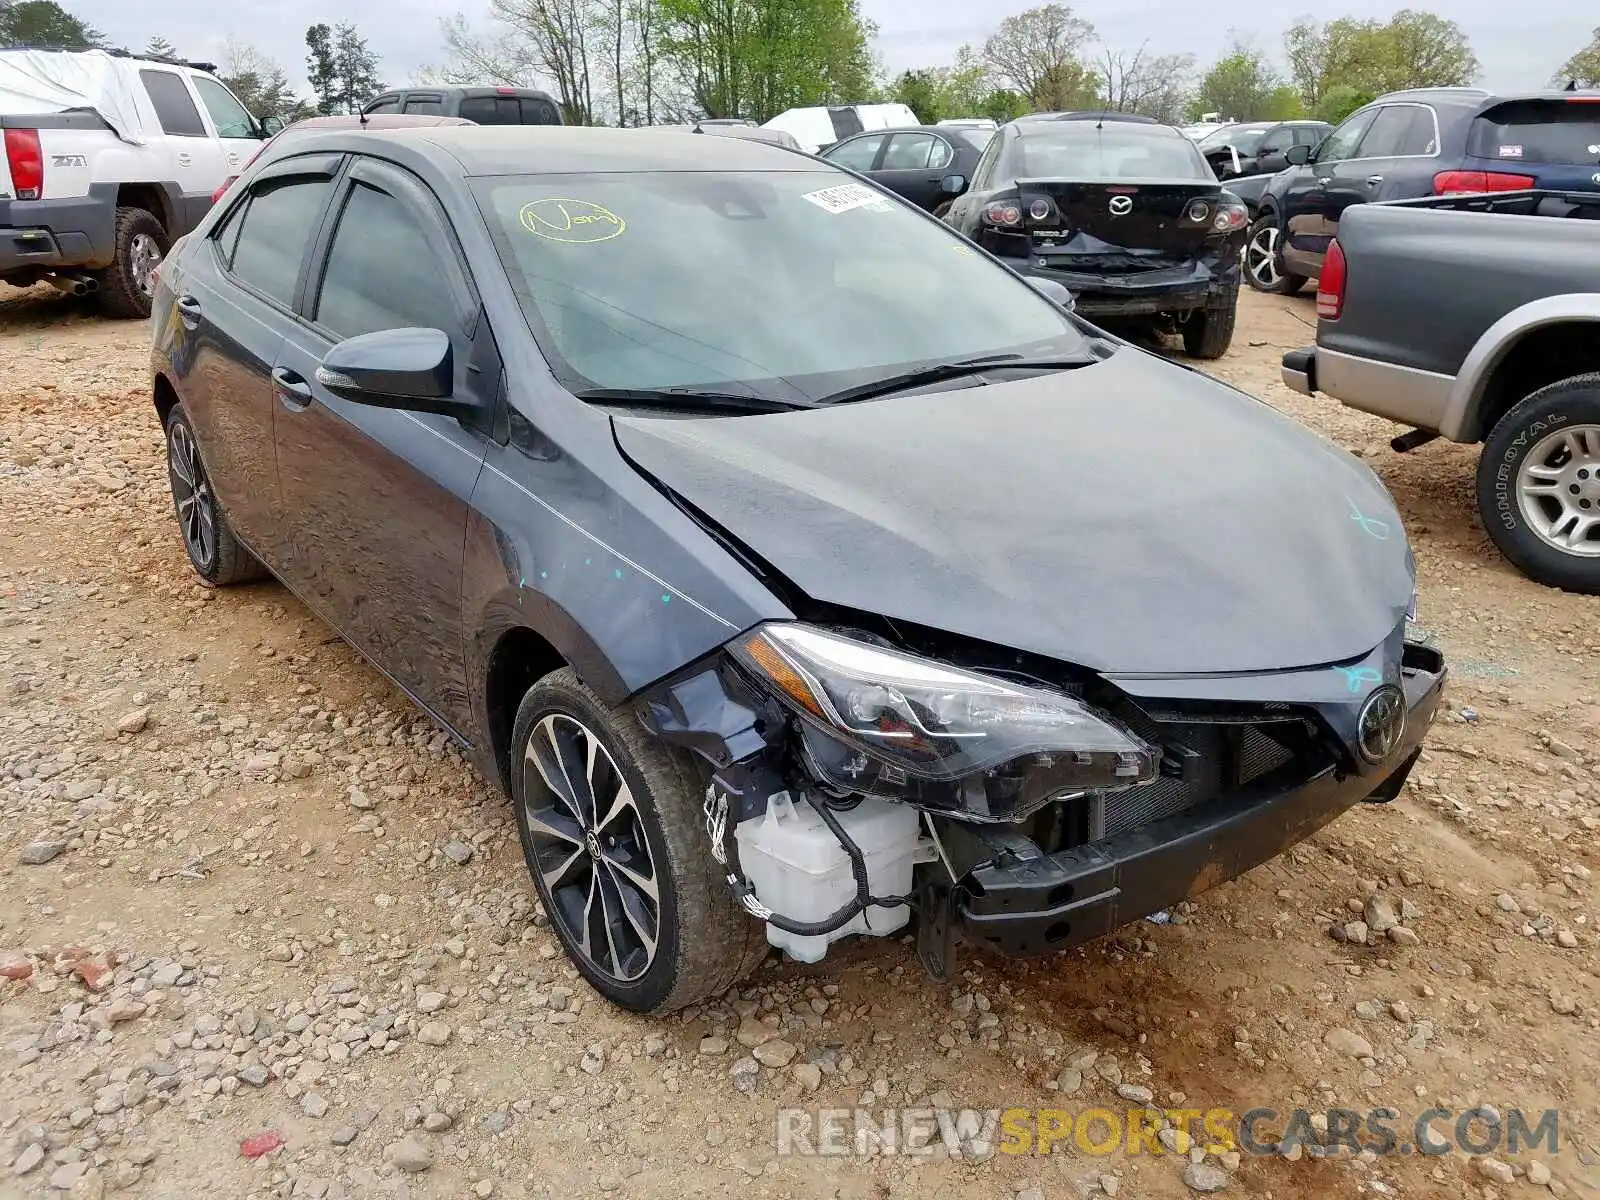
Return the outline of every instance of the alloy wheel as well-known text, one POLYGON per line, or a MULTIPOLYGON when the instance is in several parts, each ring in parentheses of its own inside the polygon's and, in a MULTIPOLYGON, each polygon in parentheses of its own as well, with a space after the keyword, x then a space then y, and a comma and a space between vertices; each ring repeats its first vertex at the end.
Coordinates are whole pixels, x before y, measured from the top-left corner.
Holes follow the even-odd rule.
POLYGON ((1258 286, 1267 289, 1277 286, 1281 279, 1278 252, 1279 231, 1271 226, 1258 230, 1245 247, 1245 266, 1258 286))
POLYGON ((184 422, 172 421, 168 437, 169 470, 175 507, 187 549, 193 562, 203 570, 214 561, 217 549, 217 516, 213 494, 191 432, 184 422))
POLYGON ((135 283, 141 293, 148 297, 153 297, 155 289, 155 271, 163 259, 163 252, 160 245, 152 235, 142 233, 134 236, 131 241, 129 254, 130 268, 135 283))
POLYGON ((638 803, 607 748, 593 731, 571 716, 556 712, 540 719, 531 731, 525 756, 523 802, 536 871, 548 900, 549 915, 592 969, 620 983, 642 977, 655 959, 660 938, 661 907, 659 881, 638 803))
POLYGON ((1520 512, 1530 529, 1547 544, 1569 555, 1600 558, 1600 425, 1572 425, 1546 435, 1525 455, 1517 474, 1517 490, 1520 512))

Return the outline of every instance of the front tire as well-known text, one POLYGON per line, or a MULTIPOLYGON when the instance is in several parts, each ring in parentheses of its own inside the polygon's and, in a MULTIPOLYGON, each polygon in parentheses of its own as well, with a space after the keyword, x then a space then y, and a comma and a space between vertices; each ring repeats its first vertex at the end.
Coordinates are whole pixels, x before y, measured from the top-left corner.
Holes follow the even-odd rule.
POLYGON ((1191 314, 1180 328, 1186 353, 1198 359, 1213 360, 1222 358, 1230 347, 1235 328, 1239 288, 1236 282, 1208 298, 1205 306, 1191 314))
POLYGON ((1244 274, 1251 287, 1266 294, 1291 295, 1298 293, 1307 281, 1307 277, 1287 272, 1284 267, 1277 219, 1273 214, 1267 214, 1257 219, 1250 227, 1244 249, 1244 274))
POLYGON ((710 851, 700 811, 705 784, 696 759, 651 737, 629 711, 611 709, 568 668, 534 683, 519 706, 513 733, 512 799, 526 862, 548 919, 573 964, 595 989, 618 1006, 640 1013, 666 1013, 719 994, 735 984, 766 955, 764 928, 735 907, 710 851))
POLYGON ((155 289, 154 272, 170 248, 170 240, 160 220, 146 209, 125 207, 117 209, 115 221, 115 258, 112 264, 98 273, 98 301, 102 312, 111 317, 125 319, 145 319, 149 317, 155 289))
POLYGON ((237 539, 216 497, 199 451, 192 427, 180 403, 169 412, 166 425, 169 481, 176 515, 191 564, 203 583, 211 587, 223 587, 265 578, 266 570, 237 539))
POLYGON ((1498 421, 1486 439, 1477 470, 1477 497, 1480 515, 1488 534, 1508 560, 1535 581, 1578 594, 1600 595, 1600 372, 1556 382, 1526 397, 1498 421))

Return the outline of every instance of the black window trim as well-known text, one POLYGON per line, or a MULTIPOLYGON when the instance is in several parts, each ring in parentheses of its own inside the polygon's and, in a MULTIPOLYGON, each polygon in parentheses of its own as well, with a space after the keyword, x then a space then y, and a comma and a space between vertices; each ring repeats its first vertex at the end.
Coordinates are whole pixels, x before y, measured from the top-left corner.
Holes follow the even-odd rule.
POLYGON ((431 220, 445 232, 445 284, 453 309, 453 319, 468 342, 475 341, 484 310, 464 252, 444 207, 422 179, 398 164, 369 155, 352 155, 341 177, 335 181, 334 191, 315 237, 295 297, 294 316, 307 331, 334 345, 344 336, 316 322, 313 315, 326 272, 333 239, 355 186, 360 185, 376 188, 431 220))
POLYGON ((331 185, 321 213, 314 224, 313 235, 302 254, 293 295, 297 301, 304 289, 312 251, 326 223, 331 202, 338 192, 338 176, 344 165, 345 156, 323 152, 312 152, 275 161, 254 175, 240 196, 208 230, 207 239, 216 267, 232 285, 290 318, 297 318, 296 306, 266 293, 234 272, 231 259, 224 259, 218 244, 219 235, 237 215, 241 222, 248 220, 248 208, 261 184, 292 179, 320 179, 330 181, 331 185))
POLYGON ((1362 134, 1360 142, 1356 146, 1357 155, 1339 161, 1348 162, 1369 161, 1381 159, 1437 159, 1442 151, 1442 139, 1437 110, 1431 105, 1418 101, 1407 100, 1380 103, 1371 106, 1376 110, 1373 121, 1362 134), (1384 110, 1399 107, 1422 108, 1428 112, 1432 119, 1434 132, 1433 137, 1434 150, 1432 154, 1371 155, 1361 154, 1365 142, 1377 120, 1384 110))
POLYGON ((944 144, 949 156, 941 166, 935 167, 931 165, 933 154, 930 149, 930 164, 920 168, 882 168, 897 170, 947 170, 954 164, 958 149, 948 138, 931 130, 916 128, 890 128, 880 150, 876 161, 881 162, 886 155, 890 145, 896 137, 926 136, 936 143, 944 144))

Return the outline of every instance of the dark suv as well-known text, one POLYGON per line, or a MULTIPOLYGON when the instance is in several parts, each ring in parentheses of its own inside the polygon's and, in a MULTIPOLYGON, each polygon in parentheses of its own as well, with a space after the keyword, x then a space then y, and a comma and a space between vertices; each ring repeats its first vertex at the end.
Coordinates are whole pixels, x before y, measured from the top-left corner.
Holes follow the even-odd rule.
POLYGON ((1337 231, 1340 213, 1352 204, 1464 193, 1538 189, 1600 191, 1600 92, 1551 92, 1502 97, 1476 88, 1433 88, 1390 93, 1353 113, 1315 149, 1295 145, 1286 155, 1291 167, 1272 178, 1260 200, 1246 247, 1246 279, 1256 290, 1292 295, 1321 270, 1323 255, 1337 231))
POLYGON ((554 98, 544 91, 507 87, 448 87, 444 88, 411 88, 389 91, 371 100, 362 110, 363 115, 396 113, 456 117, 481 125, 563 125, 560 108, 554 98))

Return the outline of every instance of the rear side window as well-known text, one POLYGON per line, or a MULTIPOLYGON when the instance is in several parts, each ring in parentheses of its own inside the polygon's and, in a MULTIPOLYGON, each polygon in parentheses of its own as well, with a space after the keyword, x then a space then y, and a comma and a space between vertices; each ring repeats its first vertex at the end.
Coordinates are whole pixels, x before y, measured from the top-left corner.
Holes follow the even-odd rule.
POLYGON ((458 115, 462 118, 484 125, 523 125, 522 106, 515 97, 494 96, 465 98, 460 102, 458 115))
POLYGON ((254 191, 242 216, 228 259, 233 276, 286 306, 291 306, 304 254, 315 233, 332 183, 327 178, 272 179, 254 191))
POLYGON ((1422 105, 1390 105, 1381 109, 1361 141, 1356 158, 1380 158, 1431 155, 1437 150, 1434 116, 1432 110, 1422 105))
POLYGON ((1547 100, 1509 102, 1490 109, 1474 121, 1469 136, 1468 153, 1474 157, 1566 165, 1600 165, 1600 104, 1547 100))
POLYGON ((316 306, 315 321, 330 331, 345 338, 381 330, 412 327, 439 328, 450 308, 441 302, 440 281, 447 269, 434 248, 444 237, 437 228, 428 229, 408 205, 385 192, 358 182, 352 189, 331 244, 316 306))
POLYGON ((524 124, 537 125, 562 125, 560 115, 554 103, 546 99, 534 98, 523 98, 521 102, 524 124))
POLYGON ((1327 135, 1329 131, 1327 127, 1319 126, 1297 126, 1294 130, 1294 144, 1303 145, 1313 148, 1320 144, 1327 135))
POLYGON ((163 132, 170 136, 207 137, 207 131, 198 110, 182 77, 174 72, 155 69, 143 69, 138 73, 155 110, 163 132))

